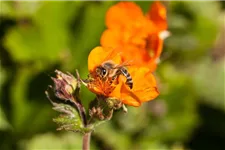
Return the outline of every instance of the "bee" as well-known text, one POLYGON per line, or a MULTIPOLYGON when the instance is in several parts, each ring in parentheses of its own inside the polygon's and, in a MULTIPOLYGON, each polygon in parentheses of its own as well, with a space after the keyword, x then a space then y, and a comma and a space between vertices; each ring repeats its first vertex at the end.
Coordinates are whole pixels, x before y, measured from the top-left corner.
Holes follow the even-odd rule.
POLYGON ((134 88, 133 87, 133 81, 131 76, 127 70, 125 66, 126 65, 117 65, 111 61, 107 61, 103 63, 100 66, 96 67, 96 73, 98 77, 99 77, 104 81, 109 80, 111 84, 112 83, 116 80, 115 79, 121 75, 125 76, 126 77, 126 81, 125 84, 129 86, 130 89, 134 88))

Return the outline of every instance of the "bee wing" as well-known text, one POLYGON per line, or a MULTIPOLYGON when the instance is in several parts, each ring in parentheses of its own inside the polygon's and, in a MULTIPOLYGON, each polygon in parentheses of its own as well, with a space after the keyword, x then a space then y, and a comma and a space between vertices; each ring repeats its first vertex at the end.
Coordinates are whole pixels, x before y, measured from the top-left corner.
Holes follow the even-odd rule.
POLYGON ((119 49, 117 48, 111 48, 111 50, 107 56, 105 57, 104 62, 107 61, 112 60, 116 57, 122 54, 122 52, 117 50, 119 49))
POLYGON ((122 67, 132 66, 133 65, 132 61, 133 63, 133 60, 128 60, 130 61, 126 61, 122 63, 115 66, 114 69, 116 69, 122 67))
MULTIPOLYGON (((123 51, 118 47, 116 48, 108 47, 108 49, 112 49, 111 50, 107 56, 105 58, 103 62, 110 61, 114 61, 112 60, 116 59, 116 57, 121 57, 122 59, 123 51)), ((126 61, 119 64, 114 67, 114 69, 115 69, 126 66, 131 66, 133 64, 133 60, 128 60, 130 61, 126 61)))

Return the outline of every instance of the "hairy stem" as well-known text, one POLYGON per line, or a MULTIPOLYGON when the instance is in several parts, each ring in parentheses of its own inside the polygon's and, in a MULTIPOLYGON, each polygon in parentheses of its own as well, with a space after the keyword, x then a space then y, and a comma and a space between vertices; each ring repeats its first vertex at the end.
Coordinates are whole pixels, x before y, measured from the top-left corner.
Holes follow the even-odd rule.
POLYGON ((85 133, 83 136, 83 146, 82 150, 89 150, 90 148, 90 144, 91 132, 87 132, 89 133, 85 133))
POLYGON ((76 70, 76 74, 78 82, 77 83, 77 89, 76 89, 74 97, 75 97, 76 101, 75 100, 76 104, 76 105, 78 109, 80 116, 85 127, 86 125, 87 127, 87 118, 85 109, 81 102, 80 98, 79 97, 79 93, 81 85, 81 80, 80 76, 78 72, 78 70, 76 70))
POLYGON ((83 106, 79 100, 77 104, 76 104, 81 118, 83 123, 86 128, 87 125, 87 118, 85 110, 83 106))

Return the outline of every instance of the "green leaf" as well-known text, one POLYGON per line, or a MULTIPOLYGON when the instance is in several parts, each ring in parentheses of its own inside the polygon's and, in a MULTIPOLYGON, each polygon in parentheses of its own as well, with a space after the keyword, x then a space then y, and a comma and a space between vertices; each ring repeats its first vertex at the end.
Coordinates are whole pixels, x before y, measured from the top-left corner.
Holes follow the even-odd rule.
POLYGON ((15 1, 1 1, 1 8, 0 15, 5 17, 9 17, 15 19, 21 19, 27 17, 31 17, 37 10, 40 7, 41 3, 36 1, 31 2, 27 1, 19 1, 21 2, 15 1))
POLYGON ((120 126, 123 127, 124 132, 126 132, 126 134, 136 133, 137 132, 141 129, 142 129, 149 125, 148 124, 150 118, 148 117, 146 117, 148 112, 145 104, 141 104, 143 105, 138 108, 138 109, 135 107, 128 107, 128 111, 127 113, 123 113, 121 112, 117 114, 116 114, 112 117, 116 117, 117 120, 120 126), (131 123, 128 123, 129 122, 131 123))
POLYGON ((15 61, 22 62, 32 61, 39 60, 46 58, 53 59, 57 57, 57 54, 52 51, 52 55, 48 54, 49 51, 46 51, 45 47, 43 46, 44 44, 42 40, 41 41, 42 37, 40 33, 39 31, 38 33, 38 29, 32 26, 27 26, 29 27, 16 27, 11 30, 6 36, 4 43, 12 57, 15 61))
POLYGON ((81 120, 80 116, 75 108, 71 106, 68 104, 58 104, 54 103, 55 106, 52 108, 55 110, 62 113, 57 117, 52 120, 57 123, 59 126, 60 127, 56 130, 61 130, 63 129, 69 131, 78 132, 83 133, 92 131, 92 129, 85 127, 84 126, 81 120))
MULTIPOLYGON (((11 128, 11 127, 9 123, 6 118, 4 111, 3 112, 2 108, 0 104, 0 130, 5 130, 11 128)), ((7 73, 2 67, 0 62, 0 94, 1 96, 3 91, 2 86, 3 85, 7 77, 6 74, 7 73)))
POLYGON ((7 78, 7 74, 5 73, 7 73, 3 68, 1 65, 1 61, 0 64, 0 96, 2 91, 2 86, 7 78))
MULTIPOLYGON (((75 149, 73 150, 78 150, 82 149, 82 135, 70 132, 69 132, 58 134, 47 132, 49 133, 40 134, 33 136, 31 139, 27 140, 21 140, 19 144, 20 144, 21 149, 30 150, 41 149, 39 150, 49 149, 66 150, 70 150, 75 149)), ((97 148, 94 142, 91 141, 90 148, 94 150, 97 150, 97 148)))
POLYGON ((28 18, 26 22, 19 22, 18 25, 11 29, 8 33, 5 38, 4 43, 7 49, 14 60, 20 62, 31 62, 36 61, 43 62, 52 62, 59 61, 62 57, 63 53, 69 49, 68 45, 70 37, 69 27, 72 15, 76 16, 76 13, 82 2, 42 2, 38 10, 33 14, 32 18, 28 18))
POLYGON ((11 15, 13 10, 9 2, 1 1, 1 8, 0 15, 3 16, 7 16, 11 15))
POLYGON ((225 111, 224 87, 225 83, 224 78, 225 73, 225 69, 224 65, 225 63, 225 59, 223 59, 220 61, 214 62, 209 59, 211 58, 206 58, 201 61, 192 68, 192 71, 194 68, 195 74, 194 73, 193 76, 194 85, 196 89, 197 94, 201 97, 202 97, 200 100, 214 107, 222 110, 225 111))
POLYGON ((111 147, 112 147, 117 150, 122 150, 129 149, 129 147, 132 143, 134 141, 131 141, 129 135, 124 133, 122 130, 118 130, 114 127, 110 121, 107 121, 107 122, 96 128, 95 132, 92 133, 95 134, 105 143, 111 147), (105 138, 108 137, 110 138, 105 138))
POLYGON ((174 59, 174 61, 178 62, 178 66, 182 64, 180 62, 184 63, 189 60, 190 61, 194 61, 199 59, 203 57, 207 53, 209 49, 215 41, 217 35, 219 30, 219 18, 220 14, 219 3, 218 1, 204 2, 206 3, 199 2, 195 2, 187 1, 179 2, 175 1, 173 2, 169 2, 168 17, 168 29, 172 34, 169 38, 165 40, 165 46, 164 51, 169 54, 171 59, 174 59))
POLYGON ((0 108, 0 130, 5 130, 11 128, 11 127, 7 120, 6 119, 5 115, 1 107, 0 108))
POLYGON ((45 98, 44 94, 44 90, 40 91, 41 88, 40 85, 34 85, 38 87, 33 87, 30 83, 37 75, 41 70, 38 66, 32 65, 28 67, 20 67, 20 69, 13 74, 14 76, 12 84, 11 83, 9 87, 10 93, 10 98, 9 100, 12 108, 13 108, 11 112, 12 118, 11 123, 14 128, 15 133, 22 133, 26 130, 26 134, 34 133, 41 130, 45 129, 45 125, 49 125, 50 119, 53 115, 51 110, 48 104, 47 98, 45 98), (31 92, 30 94, 31 89, 34 90, 40 90, 35 92, 39 94, 43 93, 41 94, 44 96, 36 97, 30 96, 31 92), (32 128, 27 128, 27 126, 32 126, 32 128))
POLYGON ((23 146, 25 146, 21 149, 31 150, 38 149, 53 149, 62 150, 81 149, 82 147, 82 139, 81 135, 74 133, 67 133, 69 132, 62 134, 55 135, 57 134, 49 133, 41 134, 33 136, 31 139, 25 141, 25 140, 20 141, 21 148, 23 146))
POLYGON ((135 149, 151 150, 171 150, 167 145, 159 141, 155 140, 149 140, 149 138, 143 138, 145 139, 140 139, 140 141, 136 142, 139 144, 135 144, 131 147, 135 149))
POLYGON ((148 129, 149 134, 151 134, 151 138, 161 139, 161 138, 169 140, 169 139, 178 140, 185 140, 190 136, 191 132, 198 122, 198 118, 196 108, 197 97, 195 93, 194 86, 191 77, 191 75, 186 73, 181 70, 176 69, 173 65, 169 64, 165 64, 160 66, 161 67, 158 73, 160 77, 161 81, 161 86, 160 90, 161 94, 158 98, 162 100, 165 104, 166 112, 164 116, 160 118, 157 122, 152 122, 152 127, 148 129))

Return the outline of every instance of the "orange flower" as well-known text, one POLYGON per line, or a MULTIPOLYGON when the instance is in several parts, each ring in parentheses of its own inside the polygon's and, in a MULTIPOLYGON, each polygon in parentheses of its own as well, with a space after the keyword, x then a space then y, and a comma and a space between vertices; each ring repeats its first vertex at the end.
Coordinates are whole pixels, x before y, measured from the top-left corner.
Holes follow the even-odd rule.
POLYGON ((141 9, 141 8, 132 2, 120 2, 108 9, 106 16, 106 23, 107 29, 103 33, 101 39, 101 45, 104 47, 118 47, 123 50, 125 55, 122 55, 122 59, 127 60, 133 60, 137 66, 145 66, 149 67, 151 71, 154 71, 156 67, 156 61, 159 57, 162 50, 163 40, 160 36, 161 33, 167 29, 166 14, 166 10, 164 6, 159 2, 154 2, 151 7, 146 16, 145 17, 141 9))
POLYGON ((148 12, 146 16, 147 16, 147 18, 154 22, 154 23, 157 27, 159 31, 159 32, 167 29, 167 24, 166 9, 160 2, 154 2, 151 6, 151 7, 148 12))
POLYGON ((107 97, 112 97, 122 101, 125 104, 133 106, 140 106, 142 102, 145 102, 153 99, 157 97, 159 93, 157 89, 156 82, 154 77, 151 72, 150 68, 142 67, 128 66, 128 71, 130 74, 132 78, 133 82, 133 86, 132 90, 125 82, 126 82, 126 77, 121 75, 117 78, 119 79, 111 83, 109 80, 104 80, 100 77, 98 75, 95 69, 106 61, 110 61, 116 64, 119 64, 124 63, 121 57, 123 53, 120 53, 119 49, 114 49, 99 47, 95 47, 90 53, 88 59, 88 67, 90 74, 90 80, 87 85, 88 89, 94 93, 98 95, 103 95, 107 97))

